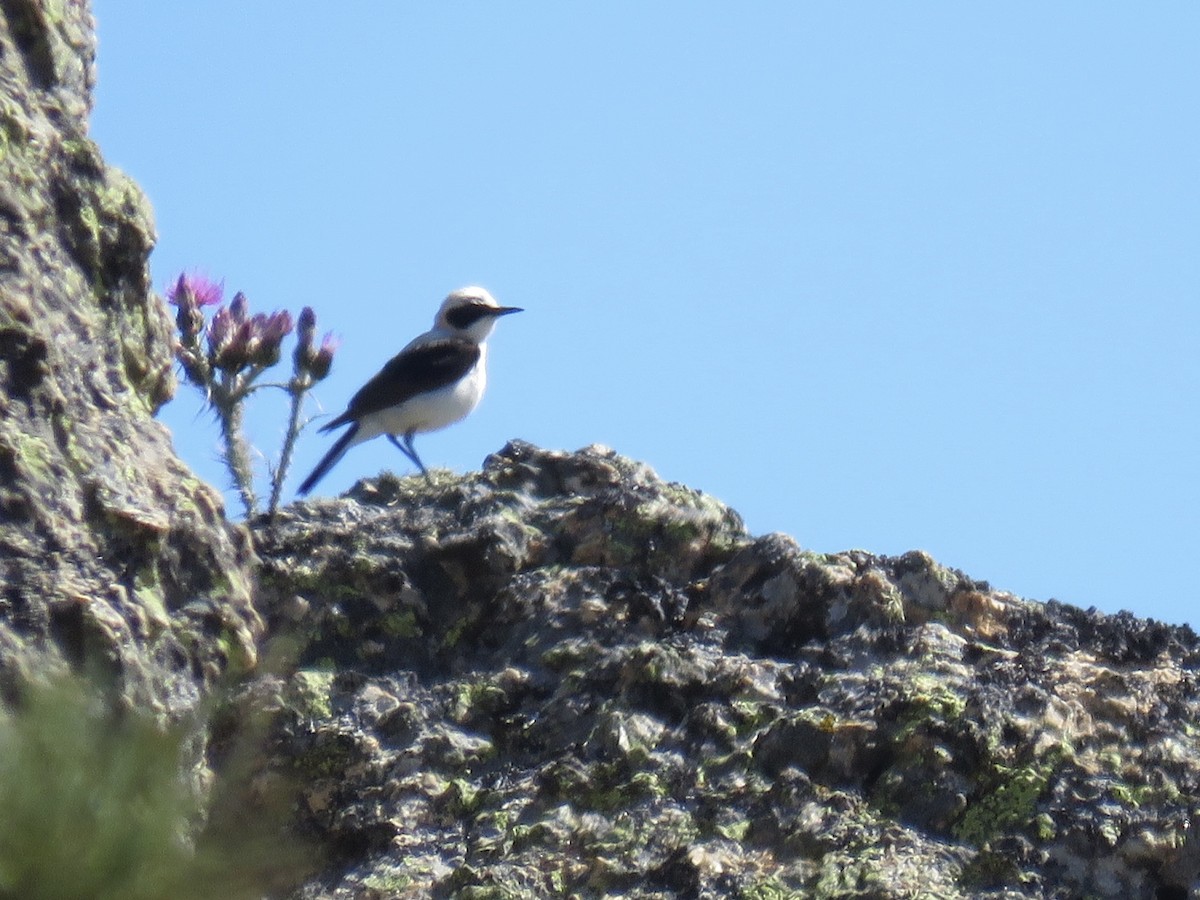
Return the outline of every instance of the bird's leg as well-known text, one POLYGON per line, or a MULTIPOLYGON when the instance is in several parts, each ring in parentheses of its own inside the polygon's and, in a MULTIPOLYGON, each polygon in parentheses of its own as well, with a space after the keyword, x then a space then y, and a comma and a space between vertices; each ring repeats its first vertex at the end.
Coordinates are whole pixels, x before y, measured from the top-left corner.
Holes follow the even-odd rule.
POLYGON ((405 434, 403 443, 392 434, 387 435, 388 439, 416 465, 424 476, 428 483, 432 483, 431 477, 416 452, 412 443, 414 436, 414 432, 409 432, 405 434))
POLYGON ((414 433, 410 431, 405 434, 404 441, 409 456, 416 464, 425 478, 427 484, 432 484, 432 480, 426 468, 417 453, 413 444, 414 433))

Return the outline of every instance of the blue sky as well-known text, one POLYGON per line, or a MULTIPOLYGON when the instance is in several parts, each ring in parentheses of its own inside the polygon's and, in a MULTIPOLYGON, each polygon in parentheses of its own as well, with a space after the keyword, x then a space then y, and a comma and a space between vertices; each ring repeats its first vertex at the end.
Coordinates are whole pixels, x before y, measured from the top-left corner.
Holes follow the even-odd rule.
MULTIPOLYGON (((140 181, 155 207, 160 240, 151 263, 160 290, 182 269, 199 268, 246 292, 254 309, 311 307, 343 341, 332 374, 316 391, 324 412, 339 413, 352 393, 430 319, 448 290, 476 282, 526 313, 502 321, 493 336, 488 397, 468 421, 416 441, 426 464, 470 471, 511 437, 565 450, 602 442, 739 509, 754 533, 781 530, 815 551, 926 549, 942 562, 1019 595, 1197 624, 1193 571, 1200 537, 1200 82, 1195 51, 1200 5, 1089 4, 341 3, 212 1, 94 0, 101 44, 93 134, 108 159, 140 181)), ((184 387, 163 415, 185 460, 223 488, 215 430, 194 391, 184 387)), ((352 450, 318 489, 331 495, 384 468, 408 471, 406 459, 382 439, 352 450)), ((254 406, 251 436, 267 456, 276 454, 286 403, 276 396, 254 406)), ((302 436, 289 483, 292 490, 331 442, 313 428, 302 436)))

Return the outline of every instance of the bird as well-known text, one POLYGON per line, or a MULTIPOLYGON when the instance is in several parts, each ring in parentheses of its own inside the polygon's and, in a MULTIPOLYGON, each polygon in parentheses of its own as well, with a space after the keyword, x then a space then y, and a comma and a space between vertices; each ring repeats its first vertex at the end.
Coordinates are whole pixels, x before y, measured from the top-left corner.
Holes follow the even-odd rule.
POLYGON ((462 420, 478 406, 486 386, 487 341, 499 317, 524 311, 518 307, 501 306, 483 287, 471 286, 452 291, 441 304, 430 330, 413 339, 353 396, 344 412, 319 429, 322 433, 350 425, 297 489, 300 496, 307 495, 351 447, 383 434, 414 463, 428 481, 430 476, 413 445, 414 435, 443 428, 462 420))

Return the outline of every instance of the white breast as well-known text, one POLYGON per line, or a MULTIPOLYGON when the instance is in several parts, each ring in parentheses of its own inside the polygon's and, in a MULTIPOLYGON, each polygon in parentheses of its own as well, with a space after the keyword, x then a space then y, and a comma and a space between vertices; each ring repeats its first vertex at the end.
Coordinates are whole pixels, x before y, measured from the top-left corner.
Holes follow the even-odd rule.
POLYGON ((466 417, 480 402, 486 386, 486 347, 481 347, 481 358, 468 374, 453 385, 413 397, 401 405, 377 412, 362 419, 355 443, 383 434, 403 435, 409 432, 419 433, 433 431, 446 427, 466 417))

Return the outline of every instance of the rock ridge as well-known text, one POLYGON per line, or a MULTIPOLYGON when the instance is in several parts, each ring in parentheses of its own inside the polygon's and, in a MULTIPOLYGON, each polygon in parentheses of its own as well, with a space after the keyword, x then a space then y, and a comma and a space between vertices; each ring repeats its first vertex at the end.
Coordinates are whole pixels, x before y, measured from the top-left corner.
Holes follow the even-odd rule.
POLYGON ((719 897, 1185 897, 1195 888, 1200 859, 1191 825, 1200 770, 1196 747, 1198 638, 1189 628, 1023 600, 938 564, 926 554, 811 553, 784 535, 749 536, 735 512, 696 490, 660 481, 649 468, 598 446, 564 454, 513 441, 469 475, 362 480, 344 499, 300 503, 254 528, 262 561, 258 598, 270 632, 297 640, 292 665, 259 681, 255 701, 283 710, 274 765, 306 772, 300 808, 323 845, 340 849, 325 876, 299 891, 302 897, 506 896, 719 897))

